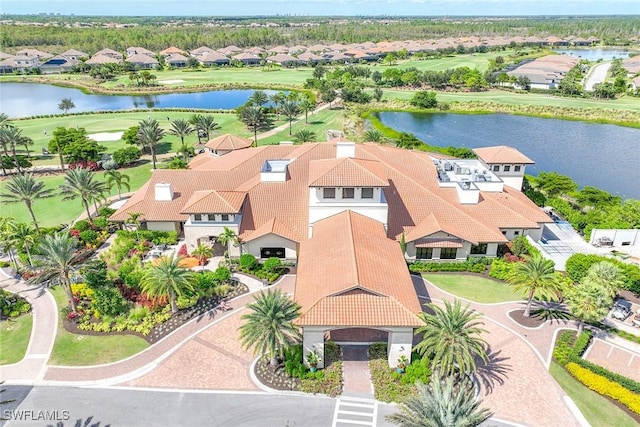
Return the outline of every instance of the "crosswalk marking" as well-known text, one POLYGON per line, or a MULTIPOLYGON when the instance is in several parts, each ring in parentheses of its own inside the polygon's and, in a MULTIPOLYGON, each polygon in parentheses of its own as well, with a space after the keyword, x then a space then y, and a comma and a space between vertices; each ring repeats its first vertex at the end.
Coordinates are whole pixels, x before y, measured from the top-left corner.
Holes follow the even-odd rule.
POLYGON ((344 425, 360 425, 364 426, 375 427, 377 423, 377 417, 378 405, 377 401, 370 399, 365 399, 345 397, 339 397, 336 402, 332 426, 337 427, 344 425))

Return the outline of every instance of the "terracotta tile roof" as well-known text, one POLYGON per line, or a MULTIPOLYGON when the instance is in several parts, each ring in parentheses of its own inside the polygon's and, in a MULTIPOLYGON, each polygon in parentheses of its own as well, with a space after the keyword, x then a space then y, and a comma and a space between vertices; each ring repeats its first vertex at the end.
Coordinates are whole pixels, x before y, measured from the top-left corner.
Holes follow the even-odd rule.
POLYGON ((309 163, 309 180, 308 185, 311 187, 386 187, 389 185, 385 175, 383 165, 377 161, 350 158, 346 157, 344 158, 316 160, 309 163))
POLYGON ((416 226, 412 228, 410 232, 406 233, 405 238, 405 242, 411 242, 431 235, 438 232, 444 232, 471 242, 475 244, 479 243, 475 241, 463 231, 457 229, 446 221, 438 218, 431 212, 427 217, 416 226))
POLYGON ((279 220, 277 218, 273 217, 255 230, 255 231, 245 233, 239 236, 240 240, 244 242, 251 241, 268 234, 274 234, 285 238, 294 242, 300 242, 300 236, 279 220))
POLYGON ((247 193, 242 192, 207 190, 202 190, 193 192, 192 196, 186 203, 181 213, 187 214, 198 213, 211 213, 232 214, 239 213, 247 193))
POLYGON ((179 54, 183 54, 186 53, 182 50, 176 47, 173 46, 159 52, 162 55, 179 54))
POLYGON ((213 150, 235 150, 240 149, 247 148, 251 146, 253 141, 249 139, 242 138, 231 134, 224 134, 210 140, 204 145, 213 150))
POLYGON ((516 149, 508 146, 496 146, 490 147, 476 148, 472 150, 477 156, 488 164, 499 163, 510 163, 533 164, 535 162, 527 157, 516 149))
POLYGON ((154 57, 143 53, 137 53, 125 59, 125 62, 135 63, 148 64, 158 64, 158 60, 154 57))
POLYGON ((303 325, 320 324, 338 324, 346 326, 362 326, 375 317, 379 324, 405 326, 409 324, 416 325, 417 319, 413 315, 422 311, 398 243, 387 238, 383 225, 377 221, 348 210, 315 223, 312 238, 300 244, 295 292, 294 298, 301 307, 302 315, 298 323, 303 325))
POLYGON ((96 54, 86 61, 86 64, 92 65, 96 65, 110 63, 119 63, 119 60, 115 57, 104 54, 96 54))

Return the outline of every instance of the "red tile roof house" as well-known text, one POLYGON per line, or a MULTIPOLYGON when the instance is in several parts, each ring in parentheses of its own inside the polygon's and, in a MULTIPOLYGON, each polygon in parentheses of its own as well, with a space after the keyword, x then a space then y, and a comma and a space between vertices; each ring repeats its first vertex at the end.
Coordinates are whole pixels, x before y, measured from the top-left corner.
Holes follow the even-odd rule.
MULTIPOLYGON (((232 245, 227 249, 233 258, 247 252, 263 259, 275 256, 298 263, 295 298, 302 308, 298 324, 304 331, 303 345, 306 353, 313 350, 321 352, 325 335, 341 331, 343 340, 356 341, 348 335, 364 328, 383 331, 389 343, 389 364, 394 367, 400 355, 410 356, 414 327, 419 325, 420 306, 404 260, 429 259, 436 261, 463 260, 470 256, 496 256, 498 246, 518 235, 530 235, 535 241, 541 237, 543 225, 552 219, 520 192, 517 180, 531 161, 516 150, 508 147, 476 149, 479 160, 449 158, 371 143, 358 144, 341 139, 327 142, 298 145, 285 144, 245 148, 246 144, 230 145, 228 154, 203 153, 192 159, 188 170, 155 170, 150 180, 109 219, 123 223, 131 213, 141 213, 147 228, 153 230, 176 230, 185 240, 190 252, 201 242, 214 240, 227 227, 237 232, 240 248, 232 245), (405 234, 406 252, 402 253, 399 242, 405 234)), ((224 135, 219 143, 232 138, 224 135)))

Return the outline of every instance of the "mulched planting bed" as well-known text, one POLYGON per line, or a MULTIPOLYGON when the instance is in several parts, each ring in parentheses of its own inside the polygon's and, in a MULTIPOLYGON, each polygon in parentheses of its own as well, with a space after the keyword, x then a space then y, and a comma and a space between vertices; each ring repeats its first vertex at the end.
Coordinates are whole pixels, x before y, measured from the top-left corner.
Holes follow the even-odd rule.
MULTIPOLYGON (((64 319, 63 326, 68 332, 80 335, 132 335, 139 336, 144 339, 150 344, 156 343, 184 324, 197 317, 205 314, 218 306, 223 298, 217 296, 213 297, 202 298, 192 307, 181 310, 173 316, 167 321, 155 326, 147 336, 133 331, 111 332, 107 333, 87 330, 80 330, 77 323, 64 319)), ((228 300, 249 292, 246 285, 239 283, 224 299, 228 300)), ((214 311, 209 315, 214 316, 214 311)))
POLYGON ((543 325, 547 320, 532 313, 530 317, 524 317, 524 310, 516 310, 508 313, 509 317, 517 323, 524 327, 533 328, 543 325))
POLYGON ((273 389, 280 390, 293 390, 298 391, 300 386, 300 379, 296 378, 290 378, 286 372, 282 363, 275 367, 271 366, 269 358, 261 357, 256 364, 254 372, 261 383, 273 389))

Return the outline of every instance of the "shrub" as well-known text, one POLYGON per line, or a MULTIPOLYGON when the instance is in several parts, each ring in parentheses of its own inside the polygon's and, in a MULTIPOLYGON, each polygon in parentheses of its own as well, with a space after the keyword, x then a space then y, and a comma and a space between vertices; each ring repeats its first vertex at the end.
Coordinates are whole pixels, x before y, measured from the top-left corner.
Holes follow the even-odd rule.
POLYGON ((436 93, 431 91, 417 91, 414 95, 410 101, 410 104, 419 108, 425 108, 423 109, 431 108, 435 108, 438 103, 436 99, 436 93))
POLYGON ((177 254, 178 257, 187 257, 188 255, 186 244, 184 244, 180 246, 180 247, 177 254))
POLYGON ((91 227, 90 223, 86 220, 79 220, 74 224, 72 229, 74 229, 80 232, 85 231, 90 229, 91 227))
POLYGON ((584 331, 579 335, 574 344, 572 350, 570 359, 573 359, 575 357, 580 357, 584 352, 590 343, 592 336, 592 331, 584 331))
POLYGON ((127 302, 116 288, 112 287, 101 287, 95 291, 94 298, 92 302, 92 307, 102 316, 117 316, 124 313, 128 310, 128 306, 127 302))
POLYGON ((401 384, 406 385, 412 385, 416 383, 416 381, 420 381, 426 385, 430 380, 432 372, 429 365, 430 363, 429 359, 425 357, 416 359, 410 365, 406 366, 405 370, 405 374, 401 376, 400 380, 401 384))
POLYGON ((135 162, 139 159, 141 155, 141 150, 134 146, 131 146, 114 151, 112 155, 113 160, 118 164, 123 166, 127 166, 135 162))
POLYGON ((183 295, 179 296, 176 302, 178 309, 186 309, 192 307, 197 303, 199 298, 197 295, 192 297, 188 297, 183 295))
POLYGON ((109 223, 106 217, 100 217, 94 218, 94 226, 98 229, 103 230, 107 230, 109 226, 109 223))
POLYGON ((87 244, 95 244, 97 240, 98 236, 98 234, 93 230, 86 230, 81 232, 79 236, 81 240, 87 244))
POLYGON ((512 270, 516 263, 510 263, 503 259, 499 258, 494 260, 493 261, 490 267, 489 276, 501 280, 506 280, 509 275, 510 275, 512 270))
POLYGON ((102 207, 100 208, 99 208, 98 212, 100 216, 107 218, 113 214, 116 210, 112 208, 106 207, 102 207))
POLYGON ((556 345, 553 351, 553 358, 560 364, 564 366, 568 363, 573 350, 573 346, 575 342, 575 333, 572 331, 563 331, 560 335, 557 340, 556 345))
POLYGON ((280 269, 281 265, 281 261, 280 259, 275 257, 271 257, 264 261, 262 265, 262 269, 268 273, 272 273, 276 272, 280 269))
POLYGON ((286 373, 290 376, 296 378, 304 378, 306 375, 308 369, 306 367, 303 362, 303 352, 302 345, 293 345, 284 350, 284 368, 286 373))
POLYGON ((0 261, 0 268, 5 268, 9 267, 10 263, 7 261, 0 261))
POLYGON ((445 263, 437 262, 431 262, 417 261, 409 265, 409 270, 412 272, 461 272, 465 271, 481 273, 486 269, 487 258, 479 258, 473 257, 468 260, 461 262, 449 262, 445 263))
POLYGON ((253 271, 256 267, 258 263, 255 257, 251 254, 246 253, 246 254, 241 255, 239 259, 239 265, 242 271, 244 271, 248 272, 253 271))
POLYGON ((624 276, 624 282, 623 287, 637 294, 640 294, 640 267, 633 264, 623 262, 613 258, 591 254, 588 255, 576 253, 567 259, 566 264, 566 273, 575 283, 579 282, 586 276, 587 272, 592 265, 604 261, 610 262, 620 268, 624 276))
POLYGON ((570 374, 590 389, 619 402, 635 413, 640 415, 640 395, 632 392, 621 385, 578 365, 577 363, 569 362, 566 367, 570 374))
POLYGON ((77 284, 71 284, 71 288, 72 294, 76 297, 80 299, 87 299, 91 300, 93 298, 95 291, 88 286, 87 284, 83 283, 79 283, 77 284))

